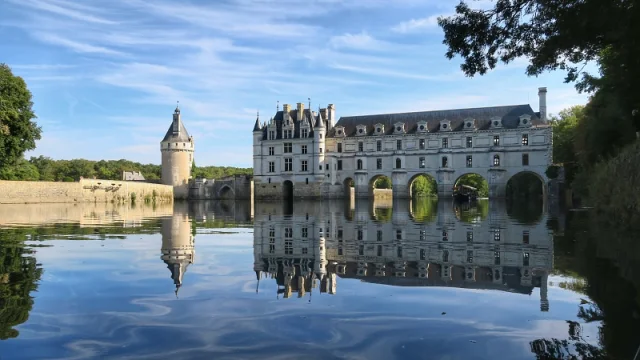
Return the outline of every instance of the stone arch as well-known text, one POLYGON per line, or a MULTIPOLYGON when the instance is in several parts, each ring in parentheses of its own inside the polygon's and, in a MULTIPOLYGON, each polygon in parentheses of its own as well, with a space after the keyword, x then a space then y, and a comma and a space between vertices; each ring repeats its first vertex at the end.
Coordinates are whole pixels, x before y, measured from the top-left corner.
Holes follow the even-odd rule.
POLYGON ((434 185, 435 196, 438 196, 438 184, 435 176, 425 172, 423 173, 418 173, 412 176, 409 180, 407 184, 407 189, 409 198, 413 198, 415 194, 414 195, 413 187, 414 181, 423 176, 432 181, 435 186, 434 185))
POLYGON ((219 190, 217 194, 217 198, 220 199, 234 199, 235 197, 235 192, 232 187, 227 184, 224 184, 219 190))
POLYGON ((368 186, 369 195, 372 199, 376 194, 388 196, 392 196, 392 180, 389 176, 382 174, 378 174, 371 177, 369 181, 368 186), (382 179, 386 179, 388 187, 385 189, 377 189, 381 191, 376 191, 374 187, 377 181, 382 179))
POLYGON ((457 177, 453 183, 452 192, 455 188, 455 187, 462 184, 474 187, 478 189, 478 197, 489 197, 489 181, 488 177, 477 172, 466 172, 461 174, 457 177))
POLYGON ((351 198, 352 193, 355 194, 355 182, 353 178, 349 177, 346 177, 343 182, 344 196, 347 198, 351 198))
POLYGON ((294 187, 293 182, 289 180, 285 180, 282 184, 283 198, 286 199, 293 199, 294 187))
POLYGON ((534 171, 528 170, 524 170, 512 174, 506 182, 506 196, 509 198, 513 198, 513 190, 514 181, 516 181, 520 178, 526 178, 530 179, 534 178, 538 180, 538 184, 541 198, 543 201, 547 198, 548 190, 548 186, 545 176, 534 171))

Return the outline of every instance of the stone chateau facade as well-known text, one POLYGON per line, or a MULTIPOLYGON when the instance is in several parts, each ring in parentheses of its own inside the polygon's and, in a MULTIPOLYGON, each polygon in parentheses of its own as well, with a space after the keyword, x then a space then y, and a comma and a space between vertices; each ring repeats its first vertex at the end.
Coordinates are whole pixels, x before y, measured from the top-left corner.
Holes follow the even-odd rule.
POLYGON ((439 196, 451 196, 454 184, 463 175, 473 173, 483 176, 489 183, 490 198, 505 196, 507 182, 515 175, 524 172, 533 174, 540 179, 546 192, 548 181, 545 172, 552 160, 552 128, 547 122, 546 107, 547 88, 539 88, 539 111, 534 111, 529 104, 465 109, 354 116, 337 118, 334 104, 314 111, 305 108, 302 102, 293 110, 288 103, 265 123, 257 117, 253 130, 253 151, 254 191, 257 199, 276 199, 285 197, 338 198, 349 196, 352 190, 357 198, 370 196, 373 182, 382 176, 390 177, 393 187, 393 197, 410 198, 410 185, 418 175, 429 175, 437 181, 439 196))

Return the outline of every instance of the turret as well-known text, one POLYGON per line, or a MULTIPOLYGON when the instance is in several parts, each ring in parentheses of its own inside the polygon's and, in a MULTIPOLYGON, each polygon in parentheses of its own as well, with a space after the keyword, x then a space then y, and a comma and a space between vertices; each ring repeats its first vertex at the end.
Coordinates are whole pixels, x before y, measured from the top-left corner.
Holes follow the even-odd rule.
POLYGON ((262 173, 261 167, 262 161, 262 148, 263 130, 260 124, 259 115, 258 111, 257 116, 253 130, 253 163, 254 175, 260 176, 262 173))
POLYGON ((313 124, 314 128, 314 149, 315 163, 318 168, 313 170, 316 175, 316 181, 325 181, 325 169, 326 135, 327 131, 324 122, 323 113, 322 109, 320 109, 315 119, 311 119, 316 123, 313 124))
POLYGON ((174 197, 179 198, 186 198, 188 191, 188 183, 191 178, 191 172, 193 161, 194 149, 194 140, 188 133, 182 121, 179 107, 176 107, 173 116, 173 121, 161 143, 162 184, 174 186, 174 197))

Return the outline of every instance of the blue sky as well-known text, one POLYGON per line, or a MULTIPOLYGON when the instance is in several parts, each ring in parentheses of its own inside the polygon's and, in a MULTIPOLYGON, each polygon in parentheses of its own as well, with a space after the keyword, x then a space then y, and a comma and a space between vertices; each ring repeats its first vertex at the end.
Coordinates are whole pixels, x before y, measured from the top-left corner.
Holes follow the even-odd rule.
MULTIPOLYGON (((555 72, 532 78, 525 77, 526 59, 515 61, 482 77, 468 78, 459 70, 460 59, 447 60, 437 17, 453 13, 458 0, 336 0, 284 1, 268 0, 173 1, 111 0, 77 1, 58 0, 4 0, 0 14, 0 61, 9 64, 15 74, 24 77, 34 96, 34 107, 43 130, 43 138, 27 156, 44 155, 57 159, 85 158, 94 160, 123 158, 148 163, 160 163, 159 142, 170 125, 172 111, 179 100, 186 127, 196 142, 196 164, 201 165, 251 166, 251 132, 258 110, 265 121, 276 112, 276 103, 307 103, 310 97, 313 109, 335 103, 337 116, 529 103, 537 110, 537 87, 548 86, 548 107, 551 114, 572 105, 585 104, 587 96, 576 92, 571 84, 563 84, 563 73, 555 72)), ((475 6, 490 6, 490 1, 474 2, 475 6)))

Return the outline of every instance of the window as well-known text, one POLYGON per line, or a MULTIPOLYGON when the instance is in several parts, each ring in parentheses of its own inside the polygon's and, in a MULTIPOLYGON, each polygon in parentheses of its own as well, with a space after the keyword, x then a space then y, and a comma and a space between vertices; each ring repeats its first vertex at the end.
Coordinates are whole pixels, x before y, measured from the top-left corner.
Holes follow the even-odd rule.
POLYGON ((473 263, 473 252, 472 250, 468 250, 467 253, 467 263, 473 263))
POLYGON ((357 240, 363 240, 363 231, 362 229, 358 229, 357 232, 357 240))
POLYGON ((337 163, 337 170, 342 170, 342 160, 338 160, 337 163))
POLYGON ((308 136, 308 129, 304 129, 304 127, 301 131, 301 137, 303 138, 307 138, 308 136))
POLYGON ((473 145, 473 138, 471 137, 466 137, 466 146, 467 148, 471 148, 473 145))
POLYGON ((378 158, 377 161, 377 169, 382 169, 382 159, 378 158))
POLYGON ((528 252, 524 252, 526 253, 523 253, 523 266, 529 266, 529 261, 530 257, 528 252))
POLYGON ((269 253, 274 253, 275 251, 275 229, 271 228, 269 231, 269 253))
POLYGON ((442 259, 443 259, 442 261, 446 263, 447 261, 448 263, 449 257, 449 253, 446 249, 445 251, 444 249, 442 259))
POLYGON ((402 140, 397 140, 396 142, 396 146, 397 150, 402 150, 402 140))
POLYGON ((442 148, 448 148, 448 138, 443 138, 442 141, 442 148))
POLYGON ((268 182, 270 185, 271 181, 271 178, 268 178, 268 182))
POLYGON ((420 260, 426 260, 426 250, 424 249, 420 249, 420 260))
POLYGON ((402 162, 400 158, 397 158, 396 161, 396 169, 400 169, 402 166, 402 162))
POLYGON ((443 166, 440 166, 444 168, 448 167, 448 158, 446 157, 442 157, 441 164, 443 166))
POLYGON ((500 159, 499 155, 494 155, 493 160, 493 166, 500 166, 500 159))
POLYGON ((362 256, 364 255, 364 245, 359 245, 359 255, 362 256))
POLYGON ((283 130, 283 137, 284 139, 288 139, 292 138, 292 130, 283 130))
POLYGON ((358 151, 360 152, 364 151, 364 149, 363 142, 361 141, 359 142, 358 143, 358 151))
POLYGON ((290 239, 285 239, 285 255, 292 255, 293 253, 293 241, 290 239))
POLYGON ((319 153, 323 153, 323 149, 321 146, 319 149, 319 153))
POLYGON ((322 168, 322 164, 319 165, 319 170, 322 171, 323 169, 322 168))
POLYGON ((382 141, 378 140, 377 143, 377 151, 382 151, 382 141))
POLYGON ((402 240, 402 231, 401 229, 397 229, 396 232, 396 240, 402 240))
POLYGON ((500 137, 496 135, 495 137, 494 135, 493 142, 494 146, 499 146, 500 144, 500 137))
POLYGON ((377 230, 377 241, 382 241, 383 237, 383 232, 381 230, 377 230))
POLYGON ((309 184, 309 182, 308 178, 305 178, 305 183, 308 184, 309 184))
POLYGON ((276 138, 276 132, 274 131, 269 131, 269 140, 275 140, 276 138))
POLYGON ((499 229, 495 229, 494 232, 494 241, 500 241, 500 231, 499 229))
POLYGON ((303 154, 307 154, 307 145, 302 145, 301 148, 301 153, 303 154))
POLYGON ((322 133, 319 133, 319 139, 322 139, 323 137, 322 133))
POLYGON ((338 143, 337 146, 337 152, 342 152, 342 143, 338 143))
POLYGON ((343 237, 343 231, 342 229, 338 229, 338 231, 337 235, 338 239, 342 239, 343 237))
POLYGON ((522 140, 521 142, 523 146, 528 146, 528 134, 522 134, 522 140))
POLYGON ((383 246, 379 245, 377 247, 377 256, 380 256, 378 257, 382 256, 382 247, 383 246))
POLYGON ((529 244, 529 231, 525 231, 527 230, 523 231, 523 244, 529 244))
POLYGON ((269 170, 267 171, 270 173, 274 173, 275 171, 275 162, 269 162, 268 165, 269 170))
POLYGON ((522 154, 522 165, 524 166, 528 166, 529 164, 529 155, 527 154, 522 154))
POLYGON ((473 242, 473 232, 471 231, 467 231, 467 242, 473 242))
POLYGON ((338 249, 338 255, 342 256, 343 254, 343 248, 340 246, 338 249))
POLYGON ((357 170, 362 170, 363 166, 363 163, 361 159, 358 159, 357 162, 357 170))
POLYGON ((419 160, 419 168, 425 168, 426 166, 426 162, 425 157, 420 157, 419 160))
POLYGON ((466 167, 471 168, 473 166, 472 163, 472 157, 473 156, 470 155, 466 156, 466 167))
POLYGON ((283 171, 292 171, 292 159, 290 158, 285 158, 285 170, 283 171))
POLYGON ((308 229, 307 227, 303 227, 301 233, 302 238, 307 238, 308 236, 308 229))
POLYGON ((442 241, 448 241, 448 233, 445 229, 445 231, 442 231, 442 241))
POLYGON ((303 255, 309 254, 308 253, 308 248, 305 247, 301 249, 303 255))
POLYGON ((292 143, 284 143, 284 153, 292 153, 292 143))
POLYGON ((308 170, 308 161, 306 160, 301 160, 301 171, 303 172, 307 172, 308 170))
POLYGON ((273 147, 269 147, 269 155, 274 155, 275 153, 275 148, 273 147))
MULTIPOLYGON (((496 248, 494 252, 494 264, 496 265, 500 265, 501 263, 501 254, 499 250, 499 248, 496 248)), ((500 278, 500 274, 498 270, 496 270, 495 273, 495 280, 499 280, 500 278)))
POLYGON ((424 148, 425 150, 425 139, 419 139, 419 149, 423 150, 424 148))
POLYGON ((403 256, 402 248, 403 247, 399 246, 397 248, 397 256, 398 258, 402 258, 403 256))
POLYGON ((325 164, 325 170, 329 170, 329 164, 325 164))

